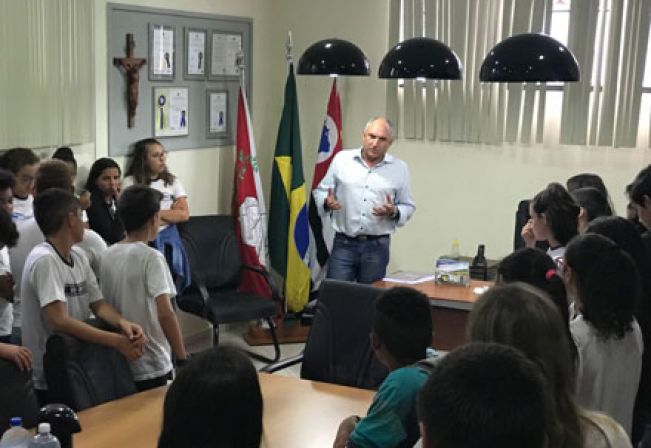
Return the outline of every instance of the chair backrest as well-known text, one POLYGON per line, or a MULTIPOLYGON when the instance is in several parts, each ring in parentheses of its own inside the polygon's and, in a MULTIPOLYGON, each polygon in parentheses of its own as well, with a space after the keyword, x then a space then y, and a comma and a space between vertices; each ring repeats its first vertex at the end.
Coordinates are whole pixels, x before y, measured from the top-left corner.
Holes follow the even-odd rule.
MULTIPOLYGON (((115 349, 83 341, 65 334, 53 334, 46 343, 46 352, 44 356, 44 366, 48 390, 48 401, 63 403, 78 411, 135 393, 136 389, 127 360, 115 349)), ((93 320, 89 320, 93 325, 102 326, 93 320)))
POLYGON ((301 372, 303 378, 375 390, 382 382, 389 371, 376 357, 370 343, 370 334, 372 327, 372 319, 375 301, 384 290, 369 285, 331 280, 325 280, 320 287, 317 308, 306 344, 301 372))
POLYGON ((4 359, 0 359, 0 380, 2 384, 0 387, 0 434, 9 428, 9 421, 11 417, 22 417, 24 428, 35 427, 37 423, 38 405, 31 378, 31 371, 20 371, 14 363, 4 359))
POLYGON ((242 265, 235 236, 233 218, 228 215, 209 215, 205 216, 192 216, 189 221, 177 225, 187 254, 191 269, 191 276, 193 283, 190 288, 196 288, 198 283, 202 283, 209 289, 222 289, 235 288, 239 285, 242 265))

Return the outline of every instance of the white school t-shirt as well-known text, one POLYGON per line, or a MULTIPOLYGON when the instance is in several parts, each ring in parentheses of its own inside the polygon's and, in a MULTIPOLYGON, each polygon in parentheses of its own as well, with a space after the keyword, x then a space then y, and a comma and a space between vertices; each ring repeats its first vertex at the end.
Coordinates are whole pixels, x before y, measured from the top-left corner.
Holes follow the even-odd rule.
POLYGON ((603 412, 618 422, 630 436, 632 429, 633 409, 640 379, 642 364, 643 342, 641 330, 635 319, 632 324, 632 330, 628 332, 620 339, 610 338, 606 340, 598 336, 596 329, 579 314, 570 324, 570 329, 577 347, 579 357, 575 397, 578 404, 587 409, 603 412))
POLYGON ((13 205, 12 220, 17 223, 24 221, 33 217, 33 197, 30 193, 25 199, 14 196, 13 201, 13 205))
MULTIPOLYGON (((13 327, 22 327, 21 306, 21 288, 23 271, 27 257, 34 247, 46 240, 37 223, 33 217, 17 224, 17 229, 19 233, 19 239, 15 247, 9 249, 9 255, 15 284, 13 312, 13 327)), ((106 244, 103 240, 97 233, 90 229, 84 229, 83 241, 74 246, 83 250, 97 278, 101 261, 101 255, 106 249, 106 244)))
MULTIPOLYGON (((162 193, 163 196, 161 200, 161 210, 170 210, 174 202, 178 199, 183 197, 187 197, 187 194, 178 178, 175 178, 172 184, 165 185, 164 181, 160 179, 151 182, 148 186, 162 193)), ((134 180, 133 176, 126 176, 122 182, 122 188, 124 189, 134 184, 134 180)), ((165 229, 168 225, 161 225, 159 231, 165 229)))
POLYGON ((58 300, 65 304, 68 316, 83 321, 91 316, 90 304, 102 299, 101 292, 87 259, 80 249, 73 247, 70 253, 72 264, 65 262, 50 243, 45 242, 38 245, 32 250, 26 260, 22 279, 21 292, 23 315, 22 339, 25 346, 30 349, 33 355, 32 375, 35 389, 47 389, 43 368, 43 358, 46 342, 52 331, 46 322, 42 308, 58 300))
POLYGON ((106 300, 117 309, 124 318, 141 325, 148 340, 143 357, 129 363, 135 382, 163 376, 172 370, 171 349, 159 321, 155 298, 163 294, 174 296, 176 292, 170 271, 162 254, 154 249, 141 242, 117 243, 108 248, 104 254, 101 269, 101 289, 106 300))
MULTIPOLYGON (((11 334, 13 318, 12 309, 12 303, 8 301, 4 298, 0 298, 0 336, 7 336, 11 334)), ((5 245, 0 251, 0 275, 4 275, 11 272, 8 251, 7 247, 5 245)))

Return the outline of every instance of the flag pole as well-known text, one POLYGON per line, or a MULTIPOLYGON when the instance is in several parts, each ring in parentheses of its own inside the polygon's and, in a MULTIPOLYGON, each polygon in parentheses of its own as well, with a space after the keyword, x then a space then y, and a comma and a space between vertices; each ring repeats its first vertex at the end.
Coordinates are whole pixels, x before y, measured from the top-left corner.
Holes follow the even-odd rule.
POLYGON ((286 47, 286 58, 288 65, 293 63, 293 57, 292 53, 293 47, 292 30, 288 31, 288 35, 285 47, 286 47))
POLYGON ((246 66, 244 62, 244 52, 240 48, 236 54, 236 64, 239 70, 240 86, 242 88, 245 84, 245 74, 246 66))

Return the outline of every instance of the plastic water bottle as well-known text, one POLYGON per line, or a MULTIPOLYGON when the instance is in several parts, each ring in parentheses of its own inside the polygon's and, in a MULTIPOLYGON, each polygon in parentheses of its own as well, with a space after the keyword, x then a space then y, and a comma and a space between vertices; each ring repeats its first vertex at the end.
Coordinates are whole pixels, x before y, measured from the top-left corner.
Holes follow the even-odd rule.
POLYGON ((60 444, 57 438, 50 432, 51 430, 50 424, 46 422, 38 424, 38 434, 34 436, 28 448, 61 448, 60 444))
POLYGON ((22 417, 14 417, 10 419, 10 428, 4 432, 0 441, 0 448, 28 448, 32 438, 32 436, 30 432, 22 426, 22 417))

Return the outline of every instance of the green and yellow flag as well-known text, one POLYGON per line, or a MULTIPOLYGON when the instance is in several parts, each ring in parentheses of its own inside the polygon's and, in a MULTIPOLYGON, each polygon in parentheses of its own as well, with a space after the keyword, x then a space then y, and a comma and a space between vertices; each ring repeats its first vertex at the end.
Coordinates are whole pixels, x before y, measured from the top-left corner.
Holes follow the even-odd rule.
POLYGON ((308 300, 310 285, 310 271, 308 267, 309 224, 306 203, 306 192, 302 164, 302 152, 295 80, 292 63, 290 64, 285 89, 285 101, 277 138, 273 168, 269 225, 268 229, 269 249, 271 267, 285 279, 285 296, 289 311, 301 311, 308 300))

